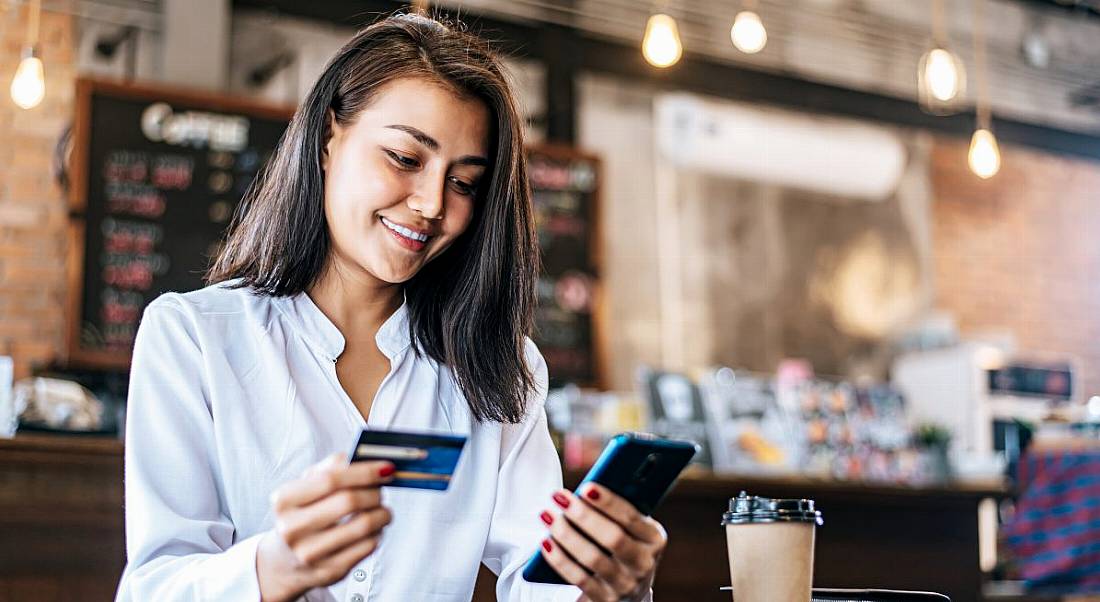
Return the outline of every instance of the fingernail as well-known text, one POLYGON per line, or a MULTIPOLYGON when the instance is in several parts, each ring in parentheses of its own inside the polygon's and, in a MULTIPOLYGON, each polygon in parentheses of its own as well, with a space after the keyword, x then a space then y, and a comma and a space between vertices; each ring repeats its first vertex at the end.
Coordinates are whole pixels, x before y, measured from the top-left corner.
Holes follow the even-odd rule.
POLYGON ((547 553, 548 551, 548 553, 552 552, 552 545, 549 539, 547 539, 542 542, 542 546, 547 553))
POLYGON ((599 492, 593 487, 593 488, 588 489, 585 495, 589 499, 594 501, 599 500, 600 496, 599 492))
POLYGON ((553 499, 561 508, 566 509, 570 506, 570 500, 564 495, 560 492, 555 492, 552 496, 553 499))
POLYGON ((396 471, 395 465, 387 465, 382 467, 379 471, 380 476, 387 477, 393 475, 396 471))
POLYGON ((552 525, 554 519, 552 515, 547 511, 543 511, 540 515, 540 519, 548 526, 552 525))

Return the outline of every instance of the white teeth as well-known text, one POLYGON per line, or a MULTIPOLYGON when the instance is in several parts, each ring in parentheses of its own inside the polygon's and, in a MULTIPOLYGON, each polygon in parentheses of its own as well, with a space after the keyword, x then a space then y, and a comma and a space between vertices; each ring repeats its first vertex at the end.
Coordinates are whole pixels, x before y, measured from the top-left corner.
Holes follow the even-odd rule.
POLYGON ((419 233, 394 223, 382 216, 381 220, 386 227, 408 238, 422 242, 426 242, 428 240, 429 236, 425 234, 419 233))

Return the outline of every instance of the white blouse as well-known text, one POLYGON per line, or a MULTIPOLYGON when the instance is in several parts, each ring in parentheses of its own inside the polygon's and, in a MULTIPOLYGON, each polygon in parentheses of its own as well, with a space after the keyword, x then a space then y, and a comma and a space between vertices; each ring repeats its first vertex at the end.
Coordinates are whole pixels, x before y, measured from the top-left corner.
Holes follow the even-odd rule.
POLYGON ((301 476, 306 468, 334 452, 350 453, 362 427, 462 434, 469 438, 447 492, 384 487, 383 503, 393 511, 393 522, 384 530, 380 546, 337 584, 308 592, 301 601, 469 601, 481 562, 498 575, 496 597, 505 601, 577 600, 578 588, 527 583, 519 573, 547 531, 537 517, 563 479, 548 430, 544 409, 547 381, 546 365, 533 343, 527 342, 527 358, 539 384, 523 423, 511 425, 475 422, 450 370, 427 357, 417 357, 410 344, 406 309, 404 305, 381 326, 375 341, 391 363, 366 421, 338 382, 334 363, 344 348, 344 337, 306 294, 278 299, 215 285, 192 293, 163 295, 148 306, 138 332, 133 358, 125 446, 125 513, 128 562, 118 590, 117 601, 259 601, 255 561, 258 539, 275 524, 268 496, 281 484, 301 476))

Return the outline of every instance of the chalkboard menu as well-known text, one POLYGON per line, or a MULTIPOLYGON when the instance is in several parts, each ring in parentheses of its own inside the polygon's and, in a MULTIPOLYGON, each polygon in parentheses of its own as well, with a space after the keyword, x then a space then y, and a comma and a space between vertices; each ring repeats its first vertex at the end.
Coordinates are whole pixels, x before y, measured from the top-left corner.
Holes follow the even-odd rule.
POLYGON ((203 274, 222 239, 237 204, 287 127, 293 109, 263 105, 244 100, 183 91, 84 79, 77 83, 77 112, 74 128, 73 186, 70 191, 72 246, 70 261, 69 338, 69 363, 113 367, 127 367, 138 323, 145 305, 164 291, 189 291, 203 287, 203 274))
POLYGON ((567 382, 595 386, 603 385, 600 339, 597 218, 599 205, 600 164, 597 158, 564 147, 538 146, 528 149, 529 171, 538 236, 542 254, 543 269, 539 279, 535 340, 547 363, 551 385, 556 386, 567 382))

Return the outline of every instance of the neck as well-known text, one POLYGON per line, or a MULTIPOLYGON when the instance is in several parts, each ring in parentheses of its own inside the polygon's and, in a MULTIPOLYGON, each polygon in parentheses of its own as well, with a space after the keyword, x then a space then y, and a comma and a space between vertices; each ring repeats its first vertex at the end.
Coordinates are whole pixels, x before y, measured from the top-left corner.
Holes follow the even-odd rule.
POLYGON ((307 292, 317 306, 341 332, 349 346, 368 341, 373 344, 374 338, 381 326, 403 303, 402 285, 384 282, 362 271, 342 268, 336 259, 329 261, 322 275, 307 292))

